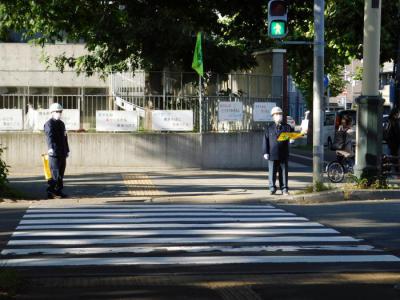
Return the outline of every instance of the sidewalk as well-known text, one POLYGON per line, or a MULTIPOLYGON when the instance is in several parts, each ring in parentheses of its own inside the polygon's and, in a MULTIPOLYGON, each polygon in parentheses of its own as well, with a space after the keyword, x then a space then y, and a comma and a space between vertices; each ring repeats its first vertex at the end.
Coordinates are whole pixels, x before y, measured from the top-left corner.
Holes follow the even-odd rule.
MULTIPOLYGON (((115 167, 109 168, 93 168, 89 170, 80 168, 67 168, 64 192, 69 195, 69 199, 49 200, 53 204, 65 204, 73 202, 96 203, 145 202, 158 202, 225 203, 233 202, 238 203, 252 203, 264 201, 283 202, 281 203, 295 202, 310 203, 314 202, 339 201, 343 196, 343 191, 337 190, 314 194, 296 195, 312 183, 311 168, 294 162, 290 162, 289 181, 291 196, 287 197, 282 196, 279 191, 273 196, 269 195, 267 170, 212 170, 190 169, 164 169, 115 167)), ((10 184, 13 188, 26 195, 26 200, 45 200, 47 184, 43 177, 41 168, 31 169, 17 169, 13 168, 9 177, 10 184)), ((356 190, 350 198, 354 200, 383 199, 396 197, 398 190, 356 190)), ((398 179, 391 179, 390 183, 400 184, 398 179)))
MULTIPOLYGON (((86 201, 90 202, 111 201, 115 202, 124 201, 143 201, 166 202, 178 201, 191 202, 257 202, 279 198, 282 195, 269 196, 268 191, 268 182, 267 171, 224 170, 176 169, 142 169, 122 168, 93 169, 89 170, 76 168, 72 169, 67 167, 65 182, 65 192, 70 196, 69 200, 64 199, 58 201, 86 201)), ((13 169, 9 177, 11 186, 26 195, 28 199, 43 200, 46 196, 46 183, 42 174, 42 169, 23 170, 13 169)), ((289 187, 293 193, 304 188, 312 182, 312 174, 306 168, 294 163, 293 171, 289 173, 289 187)))

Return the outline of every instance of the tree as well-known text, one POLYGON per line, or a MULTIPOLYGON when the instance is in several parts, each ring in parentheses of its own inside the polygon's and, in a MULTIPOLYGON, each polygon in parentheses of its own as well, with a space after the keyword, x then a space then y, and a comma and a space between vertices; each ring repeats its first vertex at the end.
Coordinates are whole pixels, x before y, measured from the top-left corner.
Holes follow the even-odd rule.
MULTIPOLYGON (((341 75, 343 66, 347 64, 353 59, 362 59, 364 0, 349 0, 341 1, 327 0, 325 11, 325 39, 326 43, 325 52, 325 73, 333 77, 337 77, 341 75)), ((313 52, 311 46, 291 46, 288 50, 288 56, 290 72, 306 98, 308 108, 311 110, 312 106, 312 78, 313 52)), ((400 7, 396 1, 382 1, 381 57, 380 58, 381 63, 395 59, 398 35, 397 31, 400 26, 400 21, 397 15, 400 7)), ((312 40, 313 34, 313 1, 302 0, 298 0, 290 6, 289 26, 292 30, 288 40, 312 40)), ((334 96, 341 92, 337 90, 332 95, 334 96)))
POLYGON ((196 33, 202 30, 205 34, 204 50, 205 56, 205 71, 213 71, 224 73, 237 69, 248 69, 256 63, 251 53, 260 46, 259 42, 265 29, 264 14, 265 9, 259 9, 262 1, 256 1, 256 5, 239 1, 194 1, 186 0, 177 2, 156 0, 150 1, 138 1, 119 0, 113 1, 79 0, 36 1, 10 0, 0 2, 0 32, 4 33, 11 30, 23 33, 24 38, 38 44, 51 43, 61 40, 72 42, 84 41, 89 54, 78 57, 69 57, 62 55, 52 60, 61 71, 67 66, 90 75, 94 72, 107 73, 111 71, 119 71, 141 67, 148 70, 177 69, 190 71, 196 33))
MULTIPOLYGON (((61 70, 68 66, 90 75, 94 72, 106 73, 142 67, 147 70, 161 70, 165 68, 190 71, 196 32, 202 30, 206 36, 204 44, 205 72, 211 71, 221 73, 250 68, 256 63, 252 54, 254 50, 266 49, 280 46, 267 37, 266 19, 268 1, 264 0, 243 1, 239 0, 197 0, 167 1, 155 0, 63 0, 43 1, 4 0, 0 1, 0 37, 5 36, 9 30, 22 32, 26 39, 39 44, 64 40, 75 42, 84 41, 89 54, 78 57, 60 56, 51 61, 61 70)), ((352 58, 362 58, 362 53, 364 0, 326 0, 326 23, 325 73, 336 76, 341 72, 341 67, 349 63, 352 58)), ((287 46, 290 72, 306 97, 309 109, 312 107, 312 78, 313 52, 311 46, 287 46)), ((290 3, 289 12, 289 34, 286 40, 313 40, 313 0, 297 0, 290 3)), ((395 58, 400 20, 397 17, 399 9, 397 1, 383 1, 382 20, 381 63, 395 58)))

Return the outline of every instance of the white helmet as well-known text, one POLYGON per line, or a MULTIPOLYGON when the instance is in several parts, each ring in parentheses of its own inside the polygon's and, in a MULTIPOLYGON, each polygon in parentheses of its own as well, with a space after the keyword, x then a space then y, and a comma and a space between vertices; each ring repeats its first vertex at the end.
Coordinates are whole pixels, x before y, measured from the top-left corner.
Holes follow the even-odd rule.
POLYGON ((281 108, 279 107, 273 107, 271 111, 271 116, 275 114, 282 114, 283 112, 281 108))
POLYGON ((50 109, 49 109, 51 113, 54 112, 58 111, 62 111, 63 109, 63 107, 58 103, 54 103, 50 105, 50 109))

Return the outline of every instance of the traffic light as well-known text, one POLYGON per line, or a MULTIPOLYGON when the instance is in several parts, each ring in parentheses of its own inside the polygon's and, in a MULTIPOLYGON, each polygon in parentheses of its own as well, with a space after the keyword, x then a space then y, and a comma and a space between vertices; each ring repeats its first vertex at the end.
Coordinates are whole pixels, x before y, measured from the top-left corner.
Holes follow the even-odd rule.
POLYGON ((272 38, 282 38, 286 36, 288 31, 287 28, 287 19, 288 5, 285 0, 270 0, 268 6, 268 35, 272 38))

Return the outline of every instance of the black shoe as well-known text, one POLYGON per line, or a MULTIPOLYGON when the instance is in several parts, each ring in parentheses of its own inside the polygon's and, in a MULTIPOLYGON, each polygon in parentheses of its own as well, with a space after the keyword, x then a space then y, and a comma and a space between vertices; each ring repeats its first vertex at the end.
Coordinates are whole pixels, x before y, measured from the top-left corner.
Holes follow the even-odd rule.
POLYGON ((47 195, 47 199, 60 199, 63 198, 59 195, 58 195, 55 193, 48 192, 47 195))
POLYGON ((276 191, 271 191, 270 190, 269 195, 275 195, 276 193, 276 191))
POLYGON ((68 195, 67 195, 62 192, 58 192, 56 195, 60 198, 68 198, 68 195))

